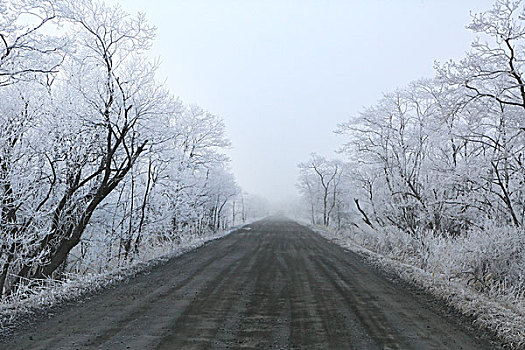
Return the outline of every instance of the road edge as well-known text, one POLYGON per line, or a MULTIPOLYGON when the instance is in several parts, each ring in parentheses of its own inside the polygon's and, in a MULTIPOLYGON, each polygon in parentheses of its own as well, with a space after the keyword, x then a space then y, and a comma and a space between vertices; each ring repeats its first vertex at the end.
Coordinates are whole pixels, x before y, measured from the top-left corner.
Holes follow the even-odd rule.
POLYGON ((150 273, 153 269, 163 266, 172 260, 202 247, 212 242, 223 238, 242 229, 252 223, 246 223, 215 234, 190 241, 183 245, 164 255, 123 267, 119 269, 98 274, 81 276, 77 279, 57 284, 18 303, 6 303, 0 304, 0 344, 8 339, 18 330, 23 328, 38 319, 45 318, 55 310, 80 302, 85 299, 128 281, 143 274, 150 273))
MULTIPOLYGON (((297 222, 329 242, 334 244, 362 258, 363 262, 372 267, 386 278, 395 283, 400 283, 419 296, 422 293, 431 298, 433 302, 427 301, 437 313, 465 327, 467 331, 473 332, 476 336, 491 342, 491 345, 504 349, 525 350, 525 344, 515 337, 506 337, 480 320, 479 316, 474 311, 480 311, 465 308, 463 301, 468 301, 468 293, 460 293, 461 286, 447 289, 452 295, 446 299, 444 286, 454 284, 446 283, 436 283, 435 277, 426 276, 427 272, 416 267, 384 256, 365 248, 350 240, 344 240, 333 232, 320 227, 301 222, 297 222), (438 303, 446 309, 437 308, 438 303)), ((479 295, 483 300, 488 298, 479 295)), ((487 300, 488 304, 495 302, 487 300)))

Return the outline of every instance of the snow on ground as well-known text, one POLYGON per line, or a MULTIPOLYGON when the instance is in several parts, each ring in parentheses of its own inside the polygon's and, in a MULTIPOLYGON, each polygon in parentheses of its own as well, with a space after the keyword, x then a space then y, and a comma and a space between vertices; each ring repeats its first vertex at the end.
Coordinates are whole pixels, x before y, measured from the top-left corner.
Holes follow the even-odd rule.
POLYGON ((61 302, 76 299, 88 293, 92 293, 132 277, 146 270, 162 264, 173 258, 193 250, 212 240, 219 239, 238 229, 238 227, 229 230, 216 233, 211 235, 184 237, 180 244, 158 247, 150 250, 132 263, 128 265, 98 274, 77 275, 69 274, 65 280, 58 281, 46 280, 40 288, 28 290, 15 297, 0 303, 0 335, 5 335, 17 326, 19 319, 30 315, 43 309, 47 309, 61 302))
POLYGON ((383 270, 398 276, 407 282, 417 287, 422 288, 436 297, 447 302, 447 304, 474 320, 474 324, 481 329, 489 329, 499 336, 508 346, 514 349, 525 349, 525 301, 523 297, 519 298, 506 297, 499 295, 490 296, 479 292, 469 284, 467 279, 454 279, 449 275, 426 270, 396 259, 379 254, 357 243, 350 234, 320 227, 307 225, 322 236, 340 246, 361 255, 369 262, 383 270))

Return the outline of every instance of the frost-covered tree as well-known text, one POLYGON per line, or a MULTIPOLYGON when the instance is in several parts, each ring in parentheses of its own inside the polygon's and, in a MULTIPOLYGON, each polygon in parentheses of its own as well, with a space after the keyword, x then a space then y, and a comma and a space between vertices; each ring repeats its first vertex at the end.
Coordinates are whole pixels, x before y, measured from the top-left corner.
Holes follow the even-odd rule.
MULTIPOLYGON (((525 20, 525 7, 522 1, 496 0, 492 9, 474 16, 469 28, 479 35, 463 60, 437 65, 437 77, 416 81, 385 95, 374 104, 339 126, 337 131, 348 140, 342 150, 349 163, 342 181, 346 188, 343 195, 354 202, 354 213, 361 219, 353 222, 358 229, 352 231, 370 248, 412 262, 417 261, 422 268, 442 269, 447 274, 455 271, 453 277, 468 276, 467 282, 488 293, 502 291, 519 297, 523 292, 523 228, 525 217, 524 121, 525 103, 525 87, 523 79, 525 20), (450 253, 446 264, 441 263, 440 256, 450 253)), ((323 215, 323 185, 315 182, 314 173, 302 171, 299 186, 307 196, 312 217, 323 215)))
POLYGON ((75 1, 61 7, 61 15, 71 23, 77 41, 75 56, 69 57, 63 73, 59 78, 64 86, 57 88, 57 108, 51 111, 58 122, 60 131, 54 138, 56 155, 62 167, 59 172, 62 190, 59 201, 54 207, 51 226, 48 233, 42 237, 33 255, 45 251, 46 262, 36 267, 26 265, 18 274, 25 278, 29 272, 34 279, 49 276, 64 263, 69 253, 79 242, 96 208, 118 185, 131 169, 145 148, 148 141, 139 130, 151 115, 153 106, 148 105, 149 95, 145 91, 153 78, 153 71, 140 55, 150 46, 154 30, 147 25, 142 17, 130 17, 117 7, 108 7, 102 4, 89 1, 75 1))
POLYGON ((300 174, 298 188, 307 199, 309 203, 311 219, 313 224, 317 223, 316 216, 319 207, 321 214, 321 223, 327 227, 334 215, 338 203, 339 189, 344 166, 341 162, 327 159, 314 153, 311 157, 309 161, 298 164, 300 174))
POLYGON ((57 13, 57 2, 46 0, 35 0, 31 1, 25 0, 1 0, 0 5, 0 43, 0 87, 12 84, 21 80, 29 81, 42 79, 42 75, 50 75, 57 72, 63 57, 62 49, 67 41, 62 38, 52 36, 45 32, 51 26, 56 26, 59 17, 57 13))
POLYGON ((177 241, 182 235, 197 234, 224 228, 230 224, 233 199, 238 192, 224 152, 229 143, 224 134, 224 124, 220 118, 196 106, 185 106, 156 80, 157 62, 147 56, 156 31, 142 15, 130 16, 118 6, 109 6, 97 0, 64 1, 60 0, 35 1, 16 0, 0 3, 0 8, 7 16, 0 18, 0 83, 0 134, 0 294, 13 293, 49 277, 61 278, 63 272, 101 271, 139 256, 153 247, 177 241), (63 32, 63 38, 48 36, 48 32, 63 32))
POLYGON ((480 184, 488 193, 485 206, 491 207, 497 216, 505 215, 515 226, 523 226, 523 146, 524 142, 523 135, 524 127, 523 114, 525 110, 525 87, 523 79, 523 54, 525 46, 524 6, 521 1, 497 0, 491 10, 475 15, 468 28, 478 34, 478 38, 473 42, 471 50, 464 59, 458 62, 449 62, 438 67, 438 78, 461 91, 470 101, 462 111, 462 115, 469 130, 464 130, 462 136, 481 157, 477 157, 486 169, 483 173, 482 180, 486 183, 480 184), (491 195, 496 197, 496 205, 491 205, 491 195))

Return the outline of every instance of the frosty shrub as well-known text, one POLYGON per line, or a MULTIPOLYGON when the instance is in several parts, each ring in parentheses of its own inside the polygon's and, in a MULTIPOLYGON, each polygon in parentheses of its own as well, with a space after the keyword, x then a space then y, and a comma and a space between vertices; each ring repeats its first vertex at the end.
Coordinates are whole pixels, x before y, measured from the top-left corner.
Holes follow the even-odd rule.
POLYGON ((470 229, 465 236, 452 240, 441 239, 445 244, 436 239, 430 242, 436 241, 436 249, 430 249, 439 253, 432 256, 431 266, 440 272, 445 273, 452 278, 460 278, 467 279, 467 283, 481 291, 493 294, 508 294, 520 298, 525 297, 525 235, 523 230, 512 226, 500 226, 490 222, 482 229, 470 229))
POLYGON ((501 295, 524 300, 525 296, 525 235, 522 229, 511 226, 502 226, 488 221, 484 227, 468 230, 464 236, 454 237, 443 235, 437 235, 430 231, 423 231, 417 237, 395 227, 382 227, 376 230, 365 227, 353 230, 350 236, 353 241, 375 252, 393 259, 415 266, 435 275, 442 275, 451 280, 459 280, 481 292, 494 296, 501 295))

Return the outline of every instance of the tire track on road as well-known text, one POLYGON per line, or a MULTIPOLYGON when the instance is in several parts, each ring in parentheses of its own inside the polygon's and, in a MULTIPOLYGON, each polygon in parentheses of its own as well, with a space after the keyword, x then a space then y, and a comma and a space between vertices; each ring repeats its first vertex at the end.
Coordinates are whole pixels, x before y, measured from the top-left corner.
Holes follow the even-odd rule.
POLYGON ((25 330, 21 330, 0 347, 8 349, 54 350, 61 349, 236 349, 346 349, 364 350, 391 349, 434 349, 493 350, 497 348, 463 326, 442 317, 424 300, 416 298, 409 289, 392 282, 362 261, 360 257, 325 240, 307 228, 285 219, 270 219, 251 224, 251 230, 241 230, 173 260, 153 270, 91 297, 76 305, 70 305, 25 330))

